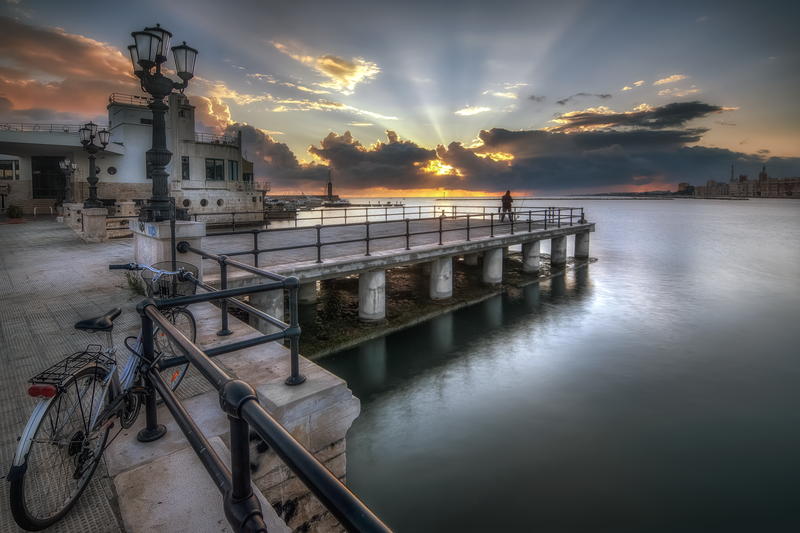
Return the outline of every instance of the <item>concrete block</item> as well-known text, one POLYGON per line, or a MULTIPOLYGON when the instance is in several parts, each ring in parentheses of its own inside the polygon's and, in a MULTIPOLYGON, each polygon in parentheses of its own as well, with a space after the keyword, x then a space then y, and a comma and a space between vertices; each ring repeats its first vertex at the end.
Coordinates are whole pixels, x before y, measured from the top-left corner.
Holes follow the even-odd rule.
POLYGON ((359 319, 367 321, 381 320, 385 317, 385 306, 386 302, 385 287, 385 270, 374 270, 359 274, 359 319))
POLYGON ((527 242, 522 244, 523 271, 532 273, 539 272, 541 267, 540 262, 540 242, 539 240, 527 242))
POLYGON ((428 263, 430 267, 429 295, 431 299, 446 299, 452 297, 452 257, 444 257, 428 263))
POLYGON ((590 232, 586 231, 588 232, 581 233, 575 234, 575 259, 589 259, 589 254, 590 232))
POLYGON ((566 266, 567 258, 567 250, 566 235, 554 237, 551 240, 551 268, 563 268, 566 266))
MULTIPOLYGON (((117 476, 114 481, 126 533, 177 533, 214 532, 227 533, 232 530, 225 517, 221 494, 191 448, 185 448, 117 476)), ((288 533, 292 530, 278 517, 272 506, 254 485, 254 491, 259 499, 266 524, 270 532, 288 533)), ((220 438, 212 437, 208 441, 226 466, 230 466, 230 453, 220 438)))
POLYGON ((492 248, 494 249, 485 250, 483 260, 483 282, 491 284, 502 283, 503 267, 503 248, 492 248))

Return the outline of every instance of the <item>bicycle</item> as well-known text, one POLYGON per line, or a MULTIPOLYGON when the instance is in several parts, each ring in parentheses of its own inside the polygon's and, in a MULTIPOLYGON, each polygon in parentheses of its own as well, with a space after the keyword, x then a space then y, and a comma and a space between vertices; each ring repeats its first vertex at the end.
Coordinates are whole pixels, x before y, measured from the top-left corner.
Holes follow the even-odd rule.
MULTIPOLYGON (((127 337, 124 343, 130 354, 120 377, 112 334, 114 321, 121 313, 121 308, 115 308, 103 315, 75 323, 75 328, 92 333, 102 331, 108 334, 109 346, 105 351, 100 344, 90 344, 86 350, 70 355, 30 380, 29 395, 40 399, 23 432, 7 480, 11 482, 10 493, 12 515, 19 526, 30 531, 37 531, 52 526, 69 512, 87 486, 99 463, 100 458, 110 442, 108 436, 116 421, 120 422, 120 431, 131 427, 139 415, 143 397, 154 393, 144 378, 147 369, 158 364, 165 381, 174 391, 185 376, 188 364, 169 366, 169 359, 181 356, 182 352, 169 335, 157 328, 153 331, 154 359, 150 363, 143 358, 143 331, 136 337, 127 337)), ((177 270, 164 270, 173 263, 166 262, 149 266, 132 263, 125 265, 110 265, 110 269, 142 270, 142 278, 146 284, 148 296, 161 299, 194 294, 197 286, 185 276, 189 272, 196 280, 197 268, 181 262, 177 270)), ((173 307, 161 311, 190 342, 196 341, 196 323, 190 311, 182 307, 173 307)))

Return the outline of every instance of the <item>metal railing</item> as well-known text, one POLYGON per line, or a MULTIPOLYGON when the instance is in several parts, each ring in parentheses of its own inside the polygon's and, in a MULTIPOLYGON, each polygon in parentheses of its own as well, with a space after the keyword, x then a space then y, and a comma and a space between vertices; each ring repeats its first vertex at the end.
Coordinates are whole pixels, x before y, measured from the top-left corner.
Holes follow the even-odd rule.
MULTIPOLYGON (((251 488, 249 443, 251 428, 263 439, 284 463, 319 500, 348 532, 390 533, 390 529, 378 518, 260 405, 256 391, 246 382, 232 378, 211 361, 210 357, 284 338, 298 339, 300 332, 296 319, 298 280, 294 277, 287 278, 191 248, 187 243, 181 242, 177 249, 182 253, 196 253, 219 262, 224 273, 227 266, 241 268, 273 281, 267 284, 233 289, 216 290, 193 279, 209 293, 164 300, 144 299, 137 307, 144 331, 151 331, 155 324, 178 344, 186 355, 170 359, 168 365, 161 361, 155 363, 153 337, 143 336, 143 356, 150 366, 146 373, 145 386, 151 390, 145 399, 146 429, 153 430, 158 428, 156 404, 158 393, 222 495, 225 516, 236 532, 267 532, 259 501, 251 488), (238 306, 261 318, 286 327, 283 331, 204 351, 183 336, 159 311, 170 307, 217 300, 236 302, 235 297, 277 289, 289 290, 292 314, 290 326, 239 301, 238 306), (159 374, 160 370, 180 365, 190 362, 219 393, 220 405, 230 421, 231 471, 226 468, 206 438, 159 374)), ((292 376, 286 380, 289 385, 301 384, 304 379, 298 372, 296 343, 292 349, 292 376)), ((227 322, 223 322, 223 330, 227 328, 227 322)), ((224 317, 228 313, 223 305, 224 317)))
MULTIPOLYGON (((77 134, 84 125, 50 124, 46 124, 16 123, 5 122, 7 123, 0 123, 0 131, 32 132, 41 133, 52 133, 73 134, 77 134)), ((104 126, 97 126, 102 128, 104 126)))
MULTIPOLYGON (((373 241, 405 238, 405 250, 411 250, 411 237, 438 234, 439 240, 438 244, 443 246, 445 234, 456 232, 466 232, 466 241, 470 241, 475 231, 488 229, 489 237, 495 237, 495 230, 508 231, 512 235, 522 227, 529 232, 540 229, 544 230, 585 223, 584 209, 577 207, 551 207, 538 209, 516 210, 508 222, 500 221, 501 214, 494 212, 496 207, 460 208, 477 210, 472 213, 458 214, 455 206, 451 210, 452 215, 446 215, 443 209, 437 207, 436 212, 444 212, 439 216, 422 217, 423 214, 434 213, 422 205, 416 212, 420 215, 417 219, 406 218, 400 219, 387 213, 384 219, 373 214, 356 216, 350 215, 351 222, 324 225, 320 223, 313 226, 299 226, 296 222, 294 227, 208 233, 206 238, 239 235, 253 235, 253 249, 244 251, 227 253, 227 257, 249 255, 254 256, 254 266, 259 267, 259 256, 264 253, 316 248, 316 263, 322 263, 322 248, 358 242, 365 242, 365 256, 370 256, 370 246, 373 241), (314 241, 288 246, 265 248, 259 248, 259 236, 265 233, 306 230, 314 228, 316 237, 314 241), (323 240, 323 229, 364 226, 366 236, 358 238, 331 240, 323 240), (385 235, 370 235, 370 226, 404 222, 405 232, 385 235), (412 231, 411 226, 412 221, 428 222, 421 229, 412 231), (445 221, 463 221, 465 224, 455 224, 445 228, 445 221), (438 227, 430 229, 429 221, 436 221, 438 227), (520 217, 528 217, 523 220, 514 220, 520 217), (361 221, 353 222, 354 217, 361 221)), ((347 220, 347 214, 325 216, 324 211, 320 211, 318 221, 347 220)), ((413 214, 417 208, 404 210, 402 214, 413 214)), ((374 209, 392 209, 383 207, 374 209)), ((344 211, 357 208, 349 208, 344 211)))
POLYGON ((232 227, 232 231, 236 231, 236 215, 259 215, 260 219, 254 219, 240 220, 240 223, 259 223, 263 224, 266 220, 264 211, 252 211, 224 212, 192 213, 188 215, 196 222, 198 221, 198 217, 226 217, 222 220, 215 219, 208 222, 226 224, 230 223, 232 227), (230 215, 230 222, 226 219, 230 215))
POLYGON ((149 96, 140 96, 121 93, 112 93, 109 97, 109 103, 117 103, 135 106, 146 107, 155 100, 149 96))
POLYGON ((208 133, 196 132, 195 137, 196 142, 201 143, 215 144, 237 146, 237 139, 230 135, 226 134, 221 135, 208 133))

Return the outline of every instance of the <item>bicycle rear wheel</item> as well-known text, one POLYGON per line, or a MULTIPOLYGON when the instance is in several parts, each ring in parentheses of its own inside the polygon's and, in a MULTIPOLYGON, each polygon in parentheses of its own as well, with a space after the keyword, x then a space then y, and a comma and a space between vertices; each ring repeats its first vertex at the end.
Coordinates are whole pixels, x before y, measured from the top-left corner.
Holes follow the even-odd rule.
MULTIPOLYGON (((109 432, 109 426, 94 428, 89 426, 102 398, 106 371, 101 367, 88 367, 67 379, 58 393, 51 399, 34 432, 23 468, 23 473, 11 481, 10 498, 12 515, 19 526, 30 531, 42 530, 56 523, 70 510, 87 486, 99 463, 109 432)), ((20 446, 28 445, 23 441, 20 446)))
MULTIPOLYGON (((196 340, 196 325, 195 320, 191 312, 187 309, 173 309, 169 311, 165 311, 165 315, 185 337, 194 343, 196 340)), ((154 333, 154 347, 157 352, 163 354, 161 360, 167 362, 172 358, 185 355, 183 351, 178 344, 171 339, 167 334, 159 329, 154 333)), ((170 387, 174 391, 178 386, 188 370, 188 364, 184 364, 176 367, 168 368, 160 372, 165 381, 170 387)))

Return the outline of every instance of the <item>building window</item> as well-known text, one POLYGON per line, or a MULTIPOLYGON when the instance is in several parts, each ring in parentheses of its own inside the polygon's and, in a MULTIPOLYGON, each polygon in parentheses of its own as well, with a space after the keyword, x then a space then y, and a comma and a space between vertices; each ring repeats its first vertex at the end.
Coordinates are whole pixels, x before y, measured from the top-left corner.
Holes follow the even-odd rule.
POLYGON ((239 181, 238 166, 238 161, 229 160, 229 181, 239 181))
POLYGON ((206 181, 224 181, 224 159, 210 159, 208 158, 205 160, 206 164, 206 181))
POLYGON ((19 160, 0 160, 0 180, 19 180, 19 160))
POLYGON ((181 180, 190 180, 189 157, 185 156, 182 156, 181 161, 181 180))
POLYGON ((253 173, 243 173, 243 181, 246 182, 252 183, 253 181, 253 173))

